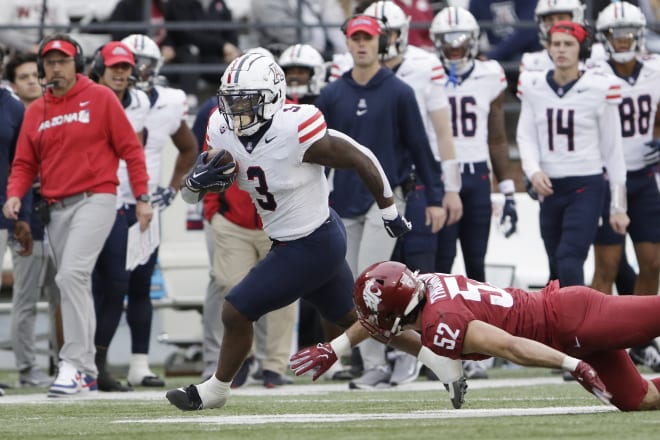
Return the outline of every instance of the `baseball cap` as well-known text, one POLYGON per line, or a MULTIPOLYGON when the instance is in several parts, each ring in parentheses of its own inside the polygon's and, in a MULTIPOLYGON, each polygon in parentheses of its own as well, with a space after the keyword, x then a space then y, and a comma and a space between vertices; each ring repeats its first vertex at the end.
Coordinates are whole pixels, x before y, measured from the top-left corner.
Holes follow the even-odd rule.
POLYGON ((585 28, 579 24, 571 21, 566 20, 562 20, 555 23, 549 32, 549 36, 556 32, 565 33, 571 35, 578 40, 579 43, 582 43, 587 37, 587 32, 585 28))
POLYGON ((381 34, 381 29, 378 20, 374 17, 369 16, 365 15, 358 15, 349 20, 346 26, 345 31, 346 36, 349 37, 355 33, 361 31, 373 36, 381 34))
POLYGON ((40 56, 44 56, 48 52, 55 50, 59 51, 67 55, 72 57, 76 56, 77 52, 76 46, 68 41, 64 40, 55 39, 50 41, 45 45, 41 51, 40 56))
POLYGON ((135 66, 135 58, 130 48, 125 44, 119 41, 113 41, 106 44, 101 50, 101 54, 103 58, 105 66, 112 66, 121 63, 127 63, 132 66, 135 66))

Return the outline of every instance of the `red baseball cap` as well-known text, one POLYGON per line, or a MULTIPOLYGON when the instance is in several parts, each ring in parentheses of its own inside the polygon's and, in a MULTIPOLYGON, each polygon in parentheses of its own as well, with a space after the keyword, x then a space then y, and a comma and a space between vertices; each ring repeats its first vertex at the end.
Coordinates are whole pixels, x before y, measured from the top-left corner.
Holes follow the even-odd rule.
POLYGON ((364 15, 358 15, 349 20, 346 26, 345 31, 346 36, 349 37, 356 33, 361 31, 373 36, 381 34, 381 29, 380 25, 378 21, 375 17, 364 15))
POLYGON ((130 48, 125 44, 119 41, 113 41, 106 44, 101 50, 101 54, 103 58, 105 66, 111 66, 122 63, 127 63, 132 66, 135 66, 135 58, 130 48))
POLYGON ((555 23, 549 32, 549 36, 556 32, 565 33, 571 35, 578 40, 579 43, 582 43, 586 38, 588 34, 585 28, 579 24, 571 21, 566 20, 562 20, 555 23))
POLYGON ((77 55, 77 50, 75 45, 65 40, 55 39, 57 40, 52 40, 47 43, 46 44, 41 51, 40 56, 43 56, 47 53, 53 50, 59 51, 69 56, 73 57, 77 55))

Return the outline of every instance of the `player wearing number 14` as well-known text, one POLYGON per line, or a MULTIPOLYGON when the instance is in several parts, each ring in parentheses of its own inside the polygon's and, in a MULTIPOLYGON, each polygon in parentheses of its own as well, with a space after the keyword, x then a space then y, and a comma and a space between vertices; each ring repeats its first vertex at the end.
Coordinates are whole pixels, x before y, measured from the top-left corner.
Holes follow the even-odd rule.
POLYGON ((557 275, 562 286, 584 284, 583 265, 596 234, 605 195, 606 184, 602 168, 606 167, 612 196, 610 206, 610 224, 616 233, 625 234, 629 221, 626 211, 626 173, 622 145, 618 106, 621 101, 621 87, 616 78, 598 69, 579 70, 579 61, 588 55, 589 38, 584 27, 571 21, 558 21, 549 32, 549 51, 554 63, 554 69, 540 72, 526 71, 520 74, 518 93, 522 105, 517 128, 517 141, 520 151, 523 170, 532 183, 541 203, 540 212, 540 228, 552 272, 557 275))

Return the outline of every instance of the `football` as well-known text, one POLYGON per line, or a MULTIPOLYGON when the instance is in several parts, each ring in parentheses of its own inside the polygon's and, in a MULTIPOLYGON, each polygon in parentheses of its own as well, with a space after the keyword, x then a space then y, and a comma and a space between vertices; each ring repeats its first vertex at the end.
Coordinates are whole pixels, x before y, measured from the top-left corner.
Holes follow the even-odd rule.
MULTIPOLYGON (((220 159, 219 163, 216 165, 219 167, 235 161, 231 153, 223 149, 210 149, 205 159, 205 163, 209 163, 219 154, 224 155, 220 159)), ((232 174, 236 172, 236 167, 232 167, 224 171, 222 174, 228 175, 232 174)))

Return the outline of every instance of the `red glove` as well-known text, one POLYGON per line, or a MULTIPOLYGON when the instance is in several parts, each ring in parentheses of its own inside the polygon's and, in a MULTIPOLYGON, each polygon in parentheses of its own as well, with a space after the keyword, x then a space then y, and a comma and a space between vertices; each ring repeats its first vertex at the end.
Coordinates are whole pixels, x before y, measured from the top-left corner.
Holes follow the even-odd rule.
POLYGON ((337 356, 330 343, 319 343, 314 347, 310 347, 300 351, 290 358, 291 364, 291 368, 297 377, 311 370, 315 371, 312 380, 315 380, 328 370, 337 360, 337 356))
POLYGON ((595 370, 587 363, 583 361, 579 361, 579 362, 574 370, 570 372, 573 377, 586 389, 594 394, 601 401, 606 404, 610 404, 611 394, 607 391, 605 386, 595 370))

